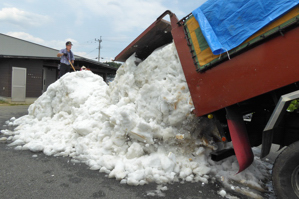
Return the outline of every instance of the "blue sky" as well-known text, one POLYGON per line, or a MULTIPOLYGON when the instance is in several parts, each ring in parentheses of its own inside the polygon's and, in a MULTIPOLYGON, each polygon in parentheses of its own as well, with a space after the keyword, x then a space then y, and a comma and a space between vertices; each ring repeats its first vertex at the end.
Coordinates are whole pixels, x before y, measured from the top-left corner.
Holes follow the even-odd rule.
POLYGON ((78 55, 86 57, 95 60, 98 55, 98 44, 95 40, 102 36, 101 53, 102 61, 108 61, 112 59, 155 20, 161 14, 166 10, 170 10, 176 14, 179 19, 185 16, 202 4, 205 0, 187 0, 183 1, 175 0, 80 0, 53 0, 49 1, 33 0, 5 0, 0 2, 0 33, 5 34, 50 47, 57 49, 64 48, 66 40, 71 40, 73 43, 73 52, 78 55))

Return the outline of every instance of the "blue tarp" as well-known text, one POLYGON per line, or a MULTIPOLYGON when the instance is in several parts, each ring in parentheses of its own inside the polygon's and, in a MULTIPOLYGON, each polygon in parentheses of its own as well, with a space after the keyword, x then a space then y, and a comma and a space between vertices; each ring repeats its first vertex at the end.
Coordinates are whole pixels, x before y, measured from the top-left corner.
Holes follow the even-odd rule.
POLYGON ((214 55, 217 55, 235 48, 256 32, 292 8, 299 4, 299 0, 209 0, 192 12, 199 24, 204 36, 208 43, 214 55))

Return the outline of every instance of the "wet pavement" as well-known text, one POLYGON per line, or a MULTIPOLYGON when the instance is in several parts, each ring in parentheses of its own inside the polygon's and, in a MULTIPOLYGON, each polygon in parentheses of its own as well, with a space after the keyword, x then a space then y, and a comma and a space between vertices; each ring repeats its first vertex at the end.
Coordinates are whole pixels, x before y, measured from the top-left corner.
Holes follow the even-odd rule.
POLYGON ((24 115, 28 114, 28 110, 27 112, 29 106, 27 105, 14 105, 0 104, 0 129, 3 129, 3 125, 6 123, 4 122, 10 119, 10 118, 15 117, 17 118, 24 115))
MULTIPOLYGON (((130 199, 139 198, 161 198, 158 195, 152 196, 147 195, 147 193, 154 193, 157 188, 157 184, 153 183, 142 186, 132 186, 120 184, 118 180, 106 178, 106 174, 91 170, 84 164, 73 163, 69 157, 61 157, 47 156, 42 153, 35 153, 28 151, 18 151, 11 147, 7 146, 8 141, 0 141, 0 199, 23 198, 21 199, 62 198, 66 199, 88 198, 130 199)), ((180 199, 213 199, 224 198, 217 194, 220 189, 220 185, 216 182, 207 184, 197 183, 179 183, 167 184, 167 190, 161 193, 165 194, 163 198, 180 199)), ((3 126, 7 120, 13 117, 17 118, 28 113, 28 106, 18 106, 0 105, 0 129, 7 129, 3 126)))

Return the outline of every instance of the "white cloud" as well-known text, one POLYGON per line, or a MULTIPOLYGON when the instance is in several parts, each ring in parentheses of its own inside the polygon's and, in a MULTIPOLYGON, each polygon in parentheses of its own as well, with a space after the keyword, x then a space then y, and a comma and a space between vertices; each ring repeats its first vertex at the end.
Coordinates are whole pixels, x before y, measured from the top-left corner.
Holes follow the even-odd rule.
MULTIPOLYGON (((76 10, 87 10, 92 13, 93 16, 99 17, 91 20, 100 21, 99 26, 104 23, 100 18, 105 18, 107 24, 111 24, 113 28, 119 32, 124 31, 129 31, 136 28, 143 29, 147 27, 156 20, 156 18, 166 10, 168 10, 162 4, 162 0, 154 0, 150 1, 146 0, 130 0, 122 1, 118 0, 110 1, 88 0, 70 0, 70 5, 74 6, 76 10)), ((90 17, 86 16, 79 15, 77 21, 81 21, 83 17, 90 17)))
POLYGON ((96 57, 91 55, 86 52, 75 51, 75 54, 79 56, 87 58, 92 60, 97 61, 97 59, 95 59, 96 57))
POLYGON ((0 11, 0 22, 5 22, 9 23, 23 27, 32 26, 39 26, 50 21, 50 18, 47 16, 37 14, 24 11, 14 7, 10 7, 12 8, 2 8, 0 11))
POLYGON ((76 40, 69 38, 68 38, 64 40, 52 40, 48 41, 34 36, 25 32, 8 32, 7 35, 21 39, 32 42, 38 44, 53 48, 58 49, 64 48, 66 41, 71 41, 75 46, 78 42, 76 40))

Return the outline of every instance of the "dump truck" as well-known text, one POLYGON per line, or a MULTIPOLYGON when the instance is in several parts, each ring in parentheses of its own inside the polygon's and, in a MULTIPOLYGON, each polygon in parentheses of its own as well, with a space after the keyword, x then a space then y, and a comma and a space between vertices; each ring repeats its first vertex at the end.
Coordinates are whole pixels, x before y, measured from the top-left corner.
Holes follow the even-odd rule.
MULTIPOLYGON (((254 160, 252 147, 261 146, 261 159, 269 154, 272 144, 277 144, 284 149, 276 159, 273 168, 272 176, 274 191, 278 198, 299 198, 299 113, 298 109, 299 87, 299 10, 298 1, 262 1, 257 2, 251 1, 214 1, 210 0, 191 13, 179 20, 174 13, 168 10, 164 13, 122 51, 114 59, 123 62, 133 54, 144 61, 156 48, 174 42, 189 89, 194 106, 193 112, 196 116, 208 118, 217 124, 218 131, 224 134, 226 141, 232 142, 234 148, 215 151, 210 155, 214 161, 219 161, 235 154, 239 164, 239 173, 247 168, 254 160), (226 47, 214 48, 213 39, 217 28, 221 38, 227 33, 225 43, 234 42, 239 39, 238 43, 230 44, 226 47), (245 4, 250 4, 248 8, 242 9, 245 4), (164 19, 169 15, 170 21, 164 19), (265 5, 256 5, 262 2, 265 5), (263 21, 268 18, 267 24, 263 21), (243 120, 246 115, 249 119, 243 120), (277 12, 274 17, 273 12, 277 12)), ((215 41, 221 44, 225 42, 215 41)))

